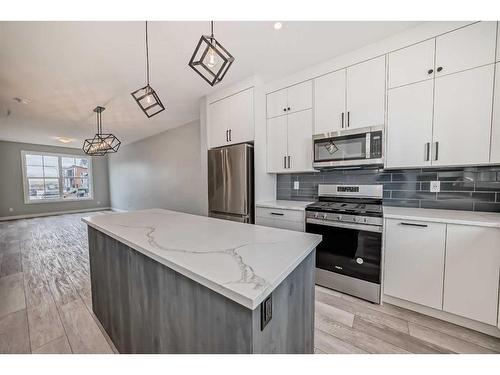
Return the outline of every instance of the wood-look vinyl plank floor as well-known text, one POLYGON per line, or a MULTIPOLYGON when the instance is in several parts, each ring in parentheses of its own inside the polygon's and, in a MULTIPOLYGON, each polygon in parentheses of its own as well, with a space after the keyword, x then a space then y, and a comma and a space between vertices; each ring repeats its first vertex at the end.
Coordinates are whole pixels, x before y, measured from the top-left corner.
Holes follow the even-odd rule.
MULTIPOLYGON (((87 234, 86 226, 80 218, 91 214, 84 213, 20 220, 0 223, 0 353, 117 353, 116 349, 92 311, 87 234)), ((315 333, 315 354, 416 353, 500 353, 500 339, 496 338, 392 305, 376 305, 317 285, 316 290, 315 333)))

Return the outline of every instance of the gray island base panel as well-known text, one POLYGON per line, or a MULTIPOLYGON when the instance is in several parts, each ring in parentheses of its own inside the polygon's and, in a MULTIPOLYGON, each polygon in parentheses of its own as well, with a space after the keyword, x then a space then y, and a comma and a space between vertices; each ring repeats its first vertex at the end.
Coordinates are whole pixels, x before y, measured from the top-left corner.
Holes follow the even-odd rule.
POLYGON ((314 277, 315 251, 310 252, 300 263, 271 293, 272 317, 262 330, 261 316, 264 302, 251 309, 185 276, 90 226, 88 229, 93 310, 120 353, 313 353, 314 331, 314 277))

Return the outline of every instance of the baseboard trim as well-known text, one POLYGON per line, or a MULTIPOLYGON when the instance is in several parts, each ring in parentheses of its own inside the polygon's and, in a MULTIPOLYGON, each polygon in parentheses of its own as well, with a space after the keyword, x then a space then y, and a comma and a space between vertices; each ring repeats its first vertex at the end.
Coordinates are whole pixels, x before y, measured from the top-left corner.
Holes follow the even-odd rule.
POLYGON ((382 299, 384 304, 386 303, 407 309, 445 321, 467 328, 495 337, 500 338, 500 331, 497 327, 473 320, 456 315, 440 310, 438 310, 411 302, 394 297, 384 294, 382 299))
POLYGON ((121 209, 113 207, 110 208, 110 209, 115 212, 127 212, 130 210, 121 209))
POLYGON ((31 214, 8 216, 0 217, 0 221, 9 221, 13 220, 40 217, 60 215, 65 214, 78 213, 98 211, 105 210, 109 210, 112 208, 110 207, 98 207, 100 208, 95 208, 75 210, 58 211, 54 212, 50 212, 31 214))

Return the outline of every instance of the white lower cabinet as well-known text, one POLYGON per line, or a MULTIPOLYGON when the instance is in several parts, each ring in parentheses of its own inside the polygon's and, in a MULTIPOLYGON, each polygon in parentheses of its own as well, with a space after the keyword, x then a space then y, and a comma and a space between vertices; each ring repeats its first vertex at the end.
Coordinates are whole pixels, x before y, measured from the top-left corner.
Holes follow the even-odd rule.
POLYGON ((498 298, 500 277, 500 232, 499 228, 493 228, 447 224, 447 230, 443 310, 461 316, 491 325, 497 325, 498 298))
POLYGON ((442 308, 444 262, 446 224, 415 221, 386 219, 385 224, 385 244, 384 293, 388 295, 426 306, 438 309, 442 308))
MULTIPOLYGON (((456 316, 470 320, 469 326, 477 326, 478 322, 494 327, 500 327, 500 303, 499 299, 500 285, 500 228, 491 227, 393 219, 385 219, 385 231, 384 294, 388 296, 439 310, 439 314, 450 313, 450 321, 455 322, 456 316)), ((413 308, 419 312, 418 307, 413 308)))

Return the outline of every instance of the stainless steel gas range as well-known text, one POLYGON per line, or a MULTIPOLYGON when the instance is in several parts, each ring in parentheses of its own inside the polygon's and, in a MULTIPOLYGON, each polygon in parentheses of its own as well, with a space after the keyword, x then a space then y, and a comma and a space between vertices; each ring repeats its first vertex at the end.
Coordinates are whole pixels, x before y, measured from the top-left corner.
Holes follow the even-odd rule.
POLYGON ((319 234, 323 235, 323 240, 316 249, 316 284, 380 304, 381 253, 383 225, 383 212, 382 205, 383 189, 382 185, 318 185, 318 192, 319 201, 306 206, 306 232, 319 234))

